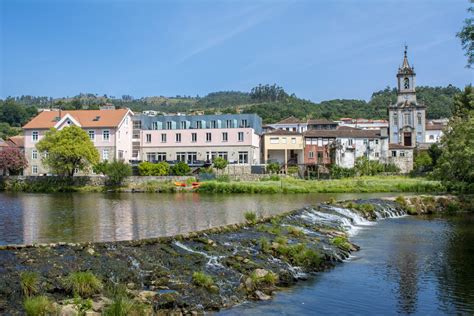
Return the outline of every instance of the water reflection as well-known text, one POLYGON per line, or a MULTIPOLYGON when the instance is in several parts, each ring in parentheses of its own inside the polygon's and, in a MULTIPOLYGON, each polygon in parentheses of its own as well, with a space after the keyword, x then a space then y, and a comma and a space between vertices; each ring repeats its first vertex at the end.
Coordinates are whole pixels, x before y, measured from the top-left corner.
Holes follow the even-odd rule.
POLYGON ((244 221, 243 214, 247 211, 254 211, 263 216, 279 213, 332 198, 344 199, 387 196, 387 193, 377 194, 300 194, 278 195, 202 195, 189 193, 181 194, 110 194, 92 193, 84 194, 76 193, 46 194, 0 193, 0 244, 17 243, 56 242, 105 241, 138 239, 178 234, 244 221))

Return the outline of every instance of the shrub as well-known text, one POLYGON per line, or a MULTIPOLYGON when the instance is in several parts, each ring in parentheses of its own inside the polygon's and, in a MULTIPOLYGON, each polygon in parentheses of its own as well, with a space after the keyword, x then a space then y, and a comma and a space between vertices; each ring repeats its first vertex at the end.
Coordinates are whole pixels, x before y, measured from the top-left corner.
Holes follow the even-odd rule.
POLYGON ((229 175, 220 175, 216 177, 216 181, 219 182, 230 182, 230 178, 229 175))
POLYGON ((268 163, 266 168, 269 173, 271 173, 275 174, 280 172, 281 168, 280 164, 276 162, 268 163))
POLYGON ((108 161, 104 161, 96 164, 92 167, 93 171, 97 174, 106 174, 106 170, 108 163, 108 161))
POLYGON ((349 251, 352 247, 351 245, 345 237, 340 236, 338 237, 333 237, 335 238, 331 239, 331 243, 337 247, 346 251, 349 251))
POLYGON ((153 163, 145 161, 146 162, 141 162, 138 166, 139 175, 144 176, 166 176, 170 174, 170 166, 166 161, 162 161, 158 163, 153 163))
POLYGON ((248 211, 244 213, 245 218, 248 223, 255 224, 257 221, 257 215, 256 213, 251 211, 248 211))
POLYGON ((299 170, 298 166, 288 166, 287 168, 287 172, 288 174, 293 176, 297 176, 299 172, 299 170))
POLYGON ((112 162, 107 164, 106 168, 105 169, 105 173, 111 185, 116 186, 120 186, 123 184, 123 180, 127 177, 132 175, 132 170, 130 165, 121 160, 115 160, 112 162))
POLYGON ((71 291, 75 295, 82 297, 89 297, 99 292, 103 287, 102 283, 95 275, 88 271, 86 272, 73 272, 68 275, 65 280, 64 284, 67 290, 71 291))
POLYGON ((222 170, 226 168, 228 164, 228 161, 225 159, 221 157, 216 157, 213 161, 213 166, 218 170, 222 170))
POLYGON ((211 276, 206 274, 203 272, 194 272, 192 276, 192 282, 197 286, 205 288, 209 290, 212 290, 214 287, 214 280, 211 276))
POLYGON ((174 175, 179 176, 184 176, 190 173, 191 172, 191 168, 184 162, 180 161, 173 166, 171 167, 171 171, 174 175))
POLYGON ((335 164, 333 164, 330 168, 330 175, 332 179, 339 179, 343 178, 354 177, 356 173, 356 170, 353 168, 347 168, 341 167, 335 164))
POLYGON ((150 162, 146 161, 145 161, 138 164, 138 171, 140 176, 152 176, 153 174, 154 164, 150 162))
POLYGON ((48 297, 44 296, 37 296, 33 297, 27 297, 24 301, 24 308, 27 316, 42 316, 54 314, 55 311, 53 303, 48 297))
POLYGON ((38 273, 31 271, 25 271, 20 274, 20 281, 22 290, 24 295, 26 296, 30 296, 34 295, 38 292, 39 288, 39 277, 38 273))

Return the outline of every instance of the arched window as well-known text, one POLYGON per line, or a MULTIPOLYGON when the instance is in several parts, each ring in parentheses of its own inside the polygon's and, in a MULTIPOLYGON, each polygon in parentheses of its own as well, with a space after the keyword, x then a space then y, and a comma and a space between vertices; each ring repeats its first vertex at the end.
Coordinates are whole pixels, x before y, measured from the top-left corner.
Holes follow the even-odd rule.
POLYGON ((410 87, 410 83, 408 78, 404 78, 404 89, 409 89, 410 87))

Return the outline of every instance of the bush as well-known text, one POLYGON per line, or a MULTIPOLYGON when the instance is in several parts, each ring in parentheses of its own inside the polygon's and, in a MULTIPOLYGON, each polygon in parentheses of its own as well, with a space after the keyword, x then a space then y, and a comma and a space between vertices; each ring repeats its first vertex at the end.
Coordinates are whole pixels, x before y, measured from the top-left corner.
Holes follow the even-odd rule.
POLYGON ((220 175, 216 177, 216 181, 219 182, 230 182, 231 180, 230 181, 230 176, 228 175, 220 175))
POLYGON ((150 162, 146 161, 145 161, 138 164, 138 171, 140 176, 152 176, 153 174, 154 164, 150 162))
POLYGON ((39 277, 38 273, 31 271, 25 271, 20 274, 20 282, 22 290, 24 295, 28 297, 34 295, 38 292, 39 288, 39 277))
POLYGON ((175 165, 171 167, 171 171, 174 175, 179 176, 184 176, 190 173, 191 172, 191 168, 184 162, 181 161, 181 162, 176 163, 175 165))
POLYGON ((384 164, 374 160, 370 160, 366 157, 360 157, 356 159, 355 167, 354 168, 357 174, 361 176, 371 176, 386 172, 397 173, 401 171, 396 165, 392 164, 384 164))
POLYGON ((93 168, 92 167, 94 173, 99 174, 106 174, 106 170, 108 163, 107 161, 102 161, 104 162, 100 162, 94 165, 93 168))
POLYGON ((170 166, 167 162, 163 161, 160 162, 155 164, 156 163, 146 162, 141 162, 138 166, 139 175, 144 176, 168 176, 170 173, 170 166))
POLYGON ((249 211, 247 213, 246 211, 244 215, 246 220, 246 221, 251 224, 255 224, 257 220, 257 214, 255 212, 249 211))
POLYGON ((53 303, 48 297, 44 296, 38 296, 34 297, 29 297, 24 300, 24 308, 27 316, 42 316, 54 314, 55 310, 53 304, 53 303))
POLYGON ((273 174, 267 177, 263 177, 259 180, 262 181, 280 181, 280 176, 276 175, 277 174, 273 174))
POLYGON ((280 164, 276 162, 272 162, 272 163, 267 164, 266 171, 273 174, 276 174, 280 172, 281 168, 280 164))
POLYGON ((214 284, 214 280, 211 276, 206 274, 203 272, 194 272, 192 276, 192 282, 197 286, 205 288, 209 290, 215 290, 216 288, 214 284))
POLYGON ((337 165, 333 164, 330 168, 330 174, 331 178, 336 179, 346 178, 350 177, 354 177, 356 173, 356 170, 353 168, 347 168, 341 167, 337 165))
POLYGON ((105 173, 111 185, 116 186, 120 186, 123 184, 123 180, 127 177, 131 176, 132 174, 132 170, 130 165, 121 160, 115 160, 112 162, 107 164, 106 168, 105 169, 105 173))
POLYGON ((299 170, 298 166, 289 166, 287 169, 287 174, 291 175, 292 176, 298 176, 299 170))
POLYGON ((213 161, 213 163, 214 167, 218 170, 222 170, 226 168, 228 164, 228 161, 225 159, 221 157, 216 157, 213 161))
POLYGON ((67 290, 71 291, 75 295, 82 297, 89 297, 99 292, 103 287, 102 283, 95 275, 90 272, 71 272, 66 278, 64 284, 67 290))
POLYGON ((352 247, 351 245, 345 237, 340 236, 332 239, 331 238, 331 243, 337 247, 346 251, 349 251, 352 247))

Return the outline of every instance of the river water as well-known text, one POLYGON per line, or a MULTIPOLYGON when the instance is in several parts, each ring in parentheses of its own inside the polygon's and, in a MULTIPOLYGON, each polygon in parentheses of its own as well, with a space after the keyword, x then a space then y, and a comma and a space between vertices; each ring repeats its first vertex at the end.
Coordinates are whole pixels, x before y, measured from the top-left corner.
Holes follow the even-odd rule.
POLYGON ((399 218, 382 220, 375 225, 361 228, 351 240, 361 246, 361 250, 346 262, 337 266, 330 271, 323 272, 291 288, 277 294, 272 301, 247 303, 219 313, 223 315, 386 315, 404 314, 427 315, 474 315, 474 215, 445 218, 418 218, 410 216, 399 218))
MULTIPOLYGON (((461 215, 449 217, 428 217, 424 218, 408 216, 381 220, 373 225, 360 227, 350 239, 362 248, 348 260, 331 270, 317 274, 291 288, 278 292, 272 301, 264 302, 249 302, 219 313, 225 315, 380 315, 405 314, 428 315, 474 315, 474 215, 461 215)), ((64 194, 0 193, 0 244, 68 241, 67 242, 91 241, 126 240, 177 234, 242 221, 244 212, 250 210, 266 216, 310 205, 333 197, 340 200, 387 196, 388 194, 331 194, 251 195, 146 194, 64 194)))
POLYGON ((35 243, 105 241, 132 240, 180 234, 244 221, 244 212, 253 211, 262 216, 269 216, 335 198, 341 200, 347 199, 381 197, 389 194, 311 194, 263 195, 255 194, 223 195, 188 193, 172 194, 132 193, 105 194, 101 193, 66 193, 50 194, 28 193, 0 193, 0 244, 30 244, 35 243))

